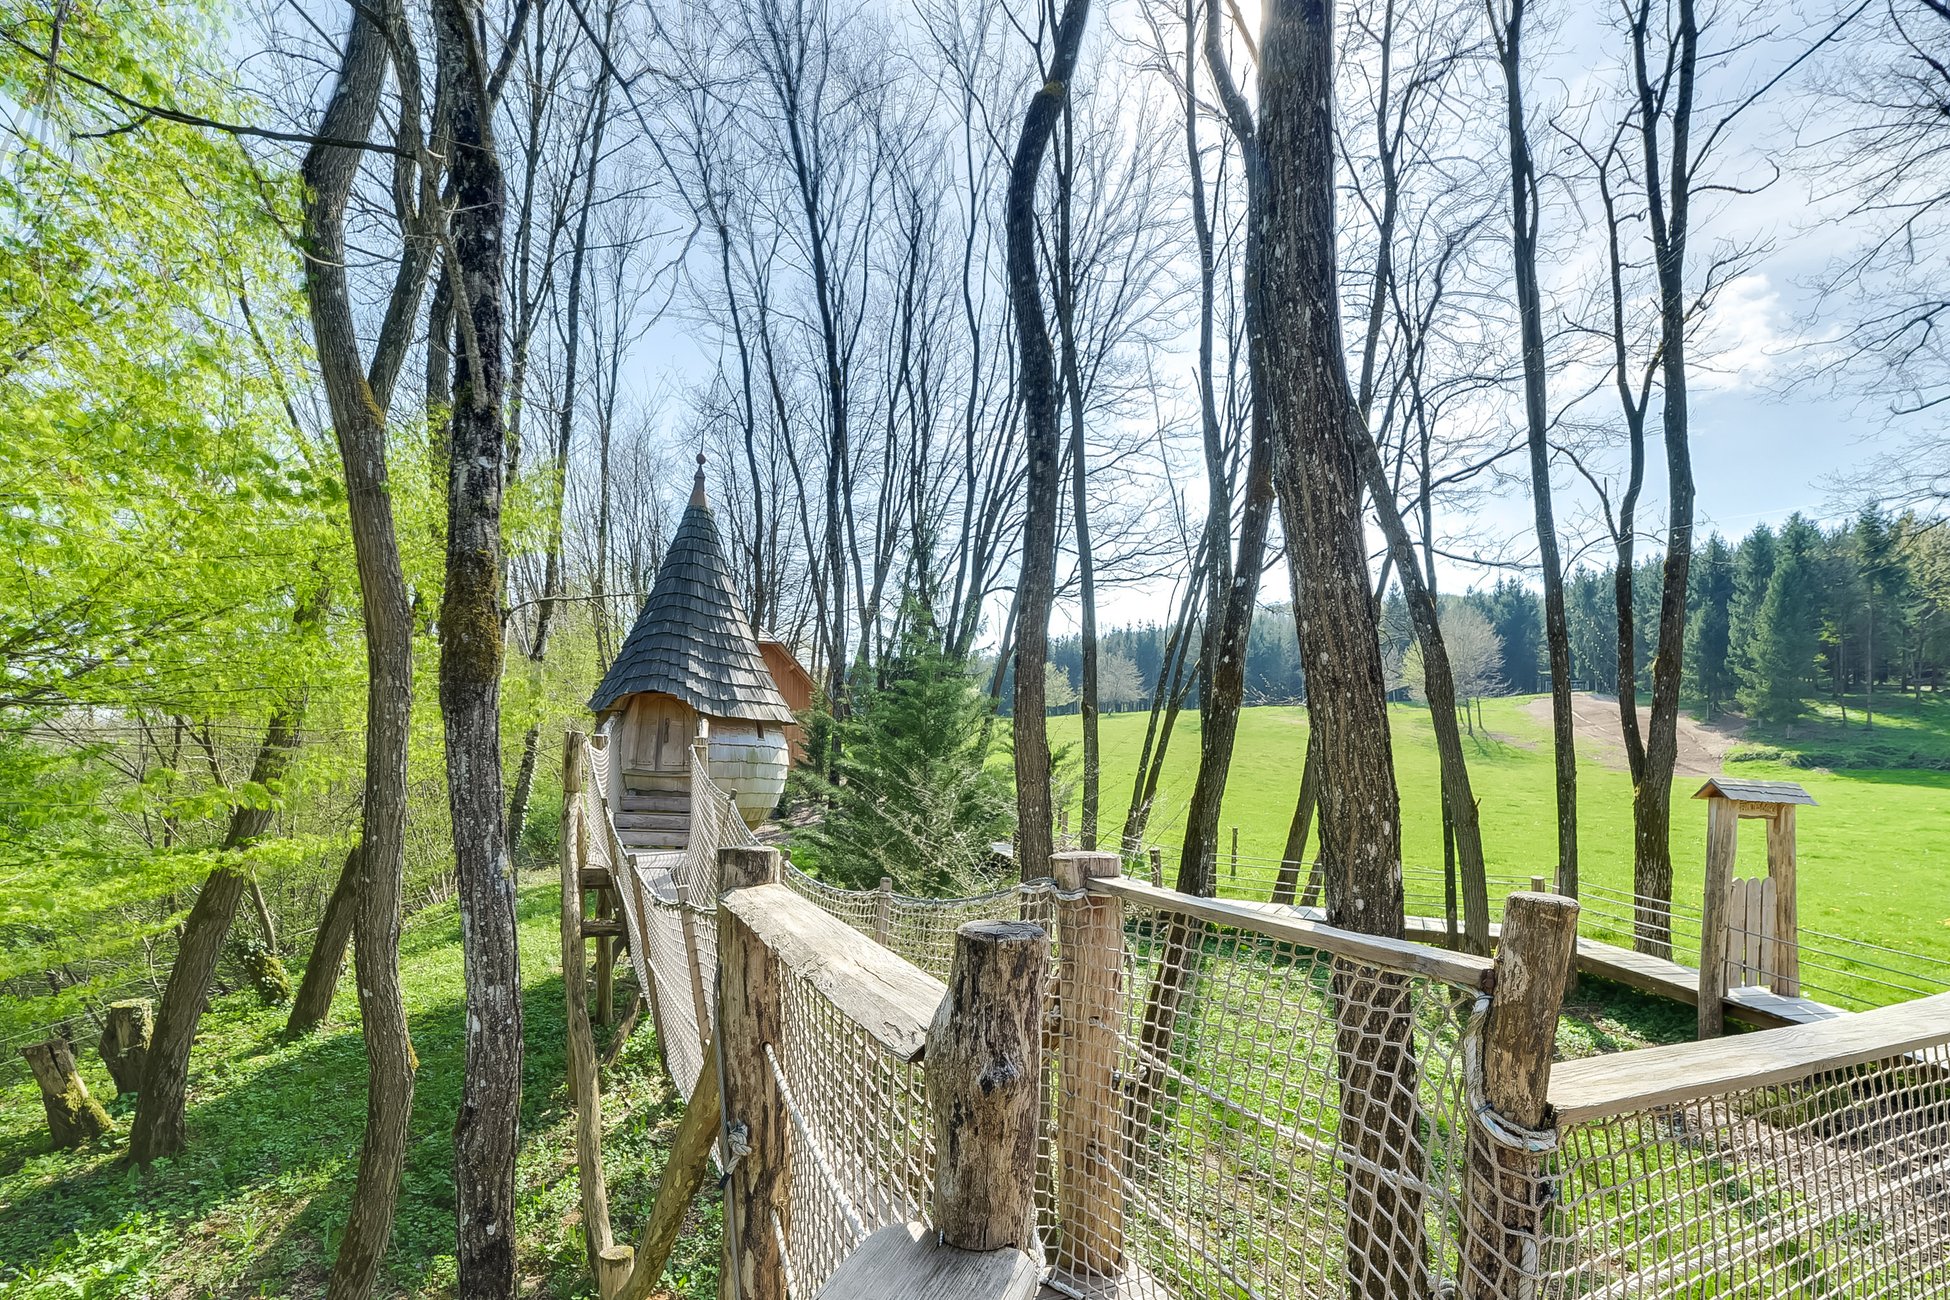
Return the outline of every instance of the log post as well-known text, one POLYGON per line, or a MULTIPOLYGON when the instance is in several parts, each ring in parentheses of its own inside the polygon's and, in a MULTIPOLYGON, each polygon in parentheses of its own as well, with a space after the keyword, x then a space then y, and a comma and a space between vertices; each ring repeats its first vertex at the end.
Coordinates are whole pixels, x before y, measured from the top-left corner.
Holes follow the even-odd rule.
POLYGON ((702 970, 701 954, 697 939, 695 917, 691 906, 689 890, 686 885, 676 884, 675 894, 685 952, 697 1032, 706 1060, 706 1067, 716 1081, 715 1055, 710 1049, 712 1034, 709 1008, 702 970))
POLYGON ((1783 804, 1776 807, 1768 822, 1767 839, 1768 872, 1775 889, 1772 944, 1771 989, 1777 995, 1799 998, 1801 991, 1798 932, 1796 837, 1796 813, 1794 804, 1783 804))
POLYGON ((893 905, 893 883, 891 877, 882 876, 874 901, 874 939, 883 946, 891 946, 893 905))
POLYGON ((1230 856, 1229 879, 1236 881, 1238 876, 1239 856, 1239 829, 1236 824, 1231 827, 1230 846, 1230 856))
MULTIPOLYGON (((783 1040, 783 974, 778 957, 729 907, 718 907, 718 1018, 726 1147, 732 1162, 725 1184, 724 1256, 720 1288, 721 1300, 786 1300, 786 1268, 773 1221, 785 1235, 790 1233, 790 1122, 766 1056, 766 1046, 783 1040)), ((723 893, 777 882, 780 868, 778 851, 771 848, 725 847, 718 854, 723 893)))
POLYGON ((1035 1171, 1041 1090, 1041 1019, 1050 941, 1040 927, 1023 921, 976 921, 958 928, 948 989, 927 1035, 925 1075, 937 1151, 931 1217, 943 1245, 970 1251, 1035 1248, 1035 1171))
POLYGON ((613 1246, 606 1183, 601 1164, 602 1124, 597 1056, 588 1014, 586 958, 582 930, 583 899, 580 878, 586 859, 581 796, 584 778, 584 735, 571 729, 565 740, 561 850, 562 931, 561 944, 566 1011, 567 1081, 575 1119, 575 1144, 586 1250, 596 1275, 599 1295, 610 1296, 614 1290, 604 1290, 615 1272, 607 1257, 613 1246))
MULTIPOLYGON (((611 934, 598 934, 596 941, 595 989, 596 1001, 594 1020, 596 1024, 607 1028, 614 1023, 614 970, 616 958, 616 939, 611 934)), ((594 914, 596 919, 604 921, 615 920, 617 912, 613 890, 605 883, 593 891, 595 898, 594 914)), ((616 867, 615 863, 612 867, 612 881, 616 867)))
POLYGON ((32 1071, 40 1090, 53 1143, 56 1148, 74 1148, 101 1137, 113 1130, 111 1120, 98 1100, 92 1097, 78 1072, 72 1050, 67 1041, 57 1035, 20 1049, 32 1071))
POLYGON ((1729 935, 1730 888, 1737 849, 1738 807, 1731 799, 1715 798, 1708 801, 1708 827, 1698 985, 1697 1037, 1702 1040, 1720 1036, 1724 1030, 1724 996, 1726 988, 1726 958, 1729 935))
POLYGON ((1552 1126, 1547 1098, 1559 1011, 1574 952, 1578 903, 1561 895, 1519 892, 1508 897, 1496 958, 1494 991, 1479 1046, 1483 1104, 1494 1114, 1472 1116, 1467 1144, 1466 1227, 1462 1293, 1466 1300, 1529 1300, 1537 1294, 1542 1235, 1551 1193, 1543 1156, 1523 1148, 1514 1133, 1490 1131, 1497 1122, 1530 1132, 1552 1126))
POLYGON ((154 1003, 151 999, 141 998, 111 1003, 97 1050, 121 1094, 139 1092, 146 1058, 154 1028, 154 1003))
MULTIPOLYGON (((1093 1276, 1115 1277, 1124 1267, 1124 1232, 1122 1095, 1117 1082, 1118 1036, 1123 1009, 1123 911, 1120 899, 1086 892, 1080 897, 1059 899, 1056 906, 1059 943, 1058 984, 1058 1164, 1056 1222, 1064 1240, 1059 1255, 1073 1267, 1093 1276)), ((1120 860, 1112 853, 1076 852, 1054 854, 1050 872, 1064 895, 1086 890, 1090 881, 1120 875, 1120 860)))
POLYGON ((720 1092, 716 1053, 707 1047, 701 1072, 671 1147, 648 1220, 637 1242, 631 1274, 621 1291, 621 1300, 646 1300, 658 1284, 707 1169, 708 1159, 721 1130, 720 1092))
POLYGON ((1148 851, 1151 883, 1154 888, 1161 888, 1163 884, 1162 853, 1159 847, 1153 846, 1148 851))

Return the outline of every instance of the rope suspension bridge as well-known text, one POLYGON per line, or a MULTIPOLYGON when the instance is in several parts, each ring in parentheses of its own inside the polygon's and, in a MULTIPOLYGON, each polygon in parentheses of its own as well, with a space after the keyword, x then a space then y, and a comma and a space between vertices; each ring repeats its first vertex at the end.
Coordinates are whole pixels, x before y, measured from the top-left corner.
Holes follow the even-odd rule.
POLYGON ((1950 1293, 1950 994, 1754 1034, 1553 1064, 1556 1020, 1577 937, 1577 904, 1527 890, 1506 899, 1495 959, 1333 929, 1297 907, 1188 896, 1123 874, 1115 855, 1057 854, 1047 877, 977 897, 938 901, 832 888, 757 844, 701 764, 691 772, 691 842, 679 851, 626 850, 604 798, 605 744, 570 735, 563 831, 564 947, 585 1228, 602 1296, 648 1296, 709 1161, 726 1175, 725 1294, 743 1297, 1361 1297, 1939 1296, 1950 1293), (673 1080, 692 1100, 662 1185, 634 1248, 615 1241, 600 1159, 595 1055, 586 1002, 585 940, 625 944, 673 1080))

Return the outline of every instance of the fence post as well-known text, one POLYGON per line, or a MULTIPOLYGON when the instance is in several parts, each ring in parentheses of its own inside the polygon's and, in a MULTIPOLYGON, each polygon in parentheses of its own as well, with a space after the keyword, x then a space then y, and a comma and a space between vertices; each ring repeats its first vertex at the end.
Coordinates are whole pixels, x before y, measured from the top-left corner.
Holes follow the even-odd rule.
POLYGON ((588 861, 582 795, 585 776, 585 738, 581 732, 570 729, 565 738, 563 781, 564 798, 561 855, 562 931, 561 936, 567 1048, 567 1078, 575 1119, 576 1151, 585 1243, 600 1295, 611 1296, 616 1266, 606 1185, 601 1163, 602 1125, 597 1057, 588 1014, 586 956, 582 931, 583 896, 580 876, 588 861))
POLYGON ((1526 1131, 1546 1127, 1550 1117, 1547 1098, 1558 1016, 1574 952, 1578 903, 1562 895, 1518 892, 1508 896, 1494 970, 1494 991, 1479 1043, 1483 1101, 1492 1115, 1476 1115, 1469 1127, 1467 1205, 1463 1291, 1466 1300, 1528 1300, 1536 1295, 1541 1258, 1541 1238, 1550 1195, 1543 1155, 1527 1149, 1510 1134, 1493 1136, 1485 1124, 1499 1121, 1526 1131))
MULTIPOLYGON (((595 1001, 595 1023, 608 1028, 614 1021, 614 970, 616 959, 616 939, 608 933, 602 933, 596 938, 595 1001)), ((613 921, 617 914, 614 893, 607 884, 592 890, 595 896, 594 917, 601 921, 613 921)), ((615 865, 610 876, 612 882, 615 878, 615 865)))
MULTIPOLYGON (((726 1219, 720 1293, 723 1300, 786 1300, 786 1271, 773 1220, 790 1232, 790 1123, 765 1054, 766 1044, 782 1041, 782 973, 777 955, 728 908, 718 907, 718 1031, 726 1148, 733 1156, 725 1187, 726 1219)), ((771 848, 725 847, 718 854, 723 892, 777 882, 780 854, 771 848)))
POLYGON ((682 883, 675 885, 675 895, 687 965, 695 1019, 700 1043, 707 1058, 712 1056, 711 1045, 712 1034, 708 1000, 703 979, 700 951, 697 940, 695 919, 692 911, 689 888, 682 883))
POLYGON ((1796 813, 1794 804, 1783 804, 1776 807, 1767 825, 1767 851, 1769 876, 1775 887, 1771 973, 1771 988, 1778 996, 1799 997, 1801 990, 1799 966, 1796 841, 1796 813))
POLYGON ((975 921, 958 928, 948 989, 927 1034, 925 1077, 937 1150, 931 1216, 943 1244, 964 1250, 1033 1249, 1035 1232, 1035 1163, 1040 1131, 1041 1067, 1040 1028, 1050 940, 1039 926, 1023 921, 975 921))
POLYGON ((1737 846, 1738 824, 1737 804, 1731 799, 1717 798, 1708 801, 1708 826, 1698 986, 1697 1037, 1702 1040, 1720 1036, 1724 1028, 1724 1002, 1729 921, 1729 895, 1737 846))
POLYGON ((893 884, 891 877, 882 876, 875 895, 873 921, 875 941, 884 946, 890 946, 892 930, 893 884))
MULTIPOLYGON (((1062 1238, 1058 1258, 1068 1267, 1093 1275, 1114 1276, 1124 1268, 1123 1107, 1116 1076, 1122 1000, 1123 913, 1120 899, 1086 892, 1082 897, 1057 901, 1059 1038, 1057 1225, 1062 1238)), ((1071 852, 1052 855, 1051 872, 1061 893, 1084 891, 1091 880, 1120 875, 1120 860, 1114 853, 1071 852)))
POLYGON ((1163 884, 1162 855, 1160 848, 1154 846, 1148 850, 1151 884, 1155 887, 1161 888, 1163 884))

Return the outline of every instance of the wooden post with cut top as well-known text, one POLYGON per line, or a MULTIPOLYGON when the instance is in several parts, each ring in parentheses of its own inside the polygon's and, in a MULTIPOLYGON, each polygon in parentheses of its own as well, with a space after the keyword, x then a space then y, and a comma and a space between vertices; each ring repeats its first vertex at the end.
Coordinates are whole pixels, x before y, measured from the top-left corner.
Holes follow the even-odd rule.
POLYGON ((1578 904, 1566 896, 1521 891, 1508 896, 1495 963, 1493 993, 1477 1047, 1483 1103, 1488 1113, 1470 1115, 1467 1154, 1465 1236, 1461 1295, 1467 1300, 1520 1300, 1537 1295, 1544 1225, 1551 1195, 1542 1154, 1526 1146, 1526 1135, 1553 1125, 1547 1098, 1559 1011, 1575 947, 1578 904))
POLYGON ((1049 938, 1039 926, 1023 921, 975 921, 958 928, 948 989, 927 1034, 925 1077, 937 1149, 931 1218, 942 1245, 965 1251, 1032 1250, 1035 1237, 1035 1168, 1040 1129, 1042 1008, 1049 951, 1049 938))
MULTIPOLYGON (((725 1185, 724 1255, 720 1289, 721 1300, 786 1300, 786 1266, 780 1247, 781 1235, 790 1235, 790 1120, 766 1055, 766 1046, 783 1041, 783 972, 778 955, 730 907, 718 906, 718 1033, 721 1040, 722 1099, 730 1166, 725 1185)), ((780 875, 780 853, 769 847, 726 847, 719 850, 720 887, 724 894, 777 883, 780 875)))
POLYGON ((1066 1266, 1096 1277, 1116 1277, 1124 1268, 1123 1103, 1116 1076, 1120 1020, 1123 1010, 1123 909, 1118 897, 1086 892, 1091 881, 1120 875, 1120 859, 1113 853, 1073 852, 1052 855, 1051 873, 1061 894, 1082 894, 1056 903, 1059 944, 1058 987, 1058 1157, 1056 1222, 1063 1239, 1060 1255, 1066 1266))
POLYGON ((1796 806, 1785 802, 1777 806, 1768 822, 1767 837, 1768 873, 1775 887, 1770 969, 1772 991, 1780 996, 1799 997, 1801 992, 1798 931, 1796 836, 1796 806))
POLYGON ((893 883, 891 877, 882 876, 874 900, 874 939, 883 946, 890 946, 892 934, 893 894, 893 883))
POLYGON ((1724 1006, 1729 918, 1729 896, 1737 847, 1738 807, 1731 799, 1713 799, 1708 805, 1708 826, 1698 984, 1697 1037, 1702 1040, 1720 1036, 1724 1031, 1724 1006))

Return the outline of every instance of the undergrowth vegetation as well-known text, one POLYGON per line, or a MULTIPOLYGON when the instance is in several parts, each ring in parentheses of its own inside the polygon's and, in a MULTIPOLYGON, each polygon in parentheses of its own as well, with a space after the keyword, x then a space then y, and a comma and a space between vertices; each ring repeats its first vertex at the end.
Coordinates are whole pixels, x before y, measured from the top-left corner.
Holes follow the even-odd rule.
MULTIPOLYGON (((140 1173, 122 1162, 134 1097, 111 1099, 113 1087, 93 1051, 79 1054, 87 1085, 108 1103, 117 1131, 91 1149, 51 1152, 34 1085, 15 1080, 0 1097, 0 1296, 21 1300, 109 1297, 310 1296, 321 1294, 350 1196, 365 1108, 365 1058, 350 979, 346 979, 326 1030, 297 1042, 283 1038, 283 1011, 264 1008, 250 991, 218 998, 205 1018, 192 1062, 189 1152, 140 1173)), ((455 909, 440 904, 409 922, 401 948, 402 981, 419 1065, 408 1160, 382 1293, 402 1297, 455 1296, 452 1159, 463 1044, 461 955, 455 909)), ((523 890, 520 914, 526 1045, 517 1229, 524 1294, 565 1298, 593 1295, 584 1250, 566 1089, 557 884, 549 878, 523 890)), ((633 1034, 604 1076, 605 1151, 619 1233, 630 1232, 647 1210, 682 1106, 657 1064, 655 1036, 646 1023, 633 1034)), ((706 1193, 666 1278, 676 1296, 716 1294, 718 1201, 706 1193)))

